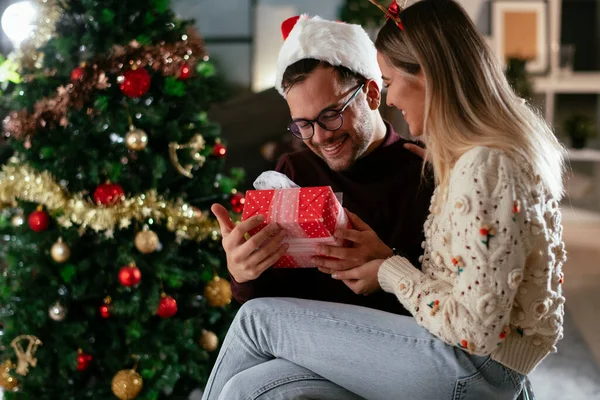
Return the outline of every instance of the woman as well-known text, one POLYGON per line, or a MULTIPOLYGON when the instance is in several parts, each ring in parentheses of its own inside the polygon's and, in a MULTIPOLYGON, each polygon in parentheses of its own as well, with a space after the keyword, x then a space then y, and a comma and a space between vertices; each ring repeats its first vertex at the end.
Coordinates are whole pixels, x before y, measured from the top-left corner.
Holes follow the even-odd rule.
MULTIPOLYGON (((564 298, 561 294, 562 268, 565 258, 558 205, 563 193, 564 151, 543 119, 512 91, 488 47, 463 9, 452 0, 423 0, 403 10, 393 6, 386 10, 388 21, 376 39, 379 62, 388 91, 387 104, 401 110, 414 136, 422 137, 429 147, 426 158, 433 167, 437 184, 425 230, 424 255, 420 267, 399 256, 371 262, 362 267, 374 271, 372 281, 360 290, 366 294, 379 289, 394 293, 415 318, 399 316, 352 306, 288 299, 260 299, 244 304, 228 334, 206 389, 206 399, 265 398, 300 398, 301 391, 275 391, 274 387, 293 387, 293 383, 324 380, 347 393, 339 398, 396 399, 514 399, 521 390, 523 379, 551 352, 562 335, 564 298)), ((332 278, 352 281, 353 270, 333 272, 332 278)))

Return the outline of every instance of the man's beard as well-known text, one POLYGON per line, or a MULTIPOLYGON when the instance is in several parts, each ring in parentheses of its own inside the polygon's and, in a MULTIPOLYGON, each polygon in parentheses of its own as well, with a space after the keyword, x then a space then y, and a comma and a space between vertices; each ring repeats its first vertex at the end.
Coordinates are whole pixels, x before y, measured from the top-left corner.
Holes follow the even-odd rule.
POLYGON ((359 121, 359 128, 356 130, 359 136, 355 142, 356 144, 355 160, 361 158, 367 150, 370 145, 373 138, 375 134, 375 124, 371 116, 370 110, 366 105, 360 110, 360 114, 356 116, 359 121))
MULTIPOLYGON (((368 148, 374 133, 374 125, 370 118, 368 112, 362 113, 354 136, 347 132, 339 136, 348 136, 343 140, 350 141, 350 149, 339 158, 333 159, 328 159, 327 156, 322 153, 321 148, 329 144, 318 146, 318 155, 326 162, 330 169, 337 172, 342 172, 351 168, 359 158, 361 158, 368 148)), ((347 146, 346 142, 341 146, 347 146)))

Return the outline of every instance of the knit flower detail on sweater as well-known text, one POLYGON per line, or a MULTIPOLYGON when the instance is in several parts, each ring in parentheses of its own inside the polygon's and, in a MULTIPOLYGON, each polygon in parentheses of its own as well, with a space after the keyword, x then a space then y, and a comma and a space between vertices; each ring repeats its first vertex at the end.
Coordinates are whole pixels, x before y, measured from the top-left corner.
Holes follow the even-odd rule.
POLYGON ((564 298, 561 294, 562 267, 566 259, 558 203, 548 197, 538 180, 528 175, 502 151, 479 146, 464 154, 453 167, 447 187, 437 189, 432 200, 431 212, 424 226, 426 239, 421 272, 402 257, 392 257, 384 262, 379 271, 379 281, 383 290, 395 294, 421 325, 445 342, 479 355, 490 355, 499 362, 521 373, 527 374, 549 353, 556 350, 555 344, 562 336, 562 323, 564 312, 564 298))

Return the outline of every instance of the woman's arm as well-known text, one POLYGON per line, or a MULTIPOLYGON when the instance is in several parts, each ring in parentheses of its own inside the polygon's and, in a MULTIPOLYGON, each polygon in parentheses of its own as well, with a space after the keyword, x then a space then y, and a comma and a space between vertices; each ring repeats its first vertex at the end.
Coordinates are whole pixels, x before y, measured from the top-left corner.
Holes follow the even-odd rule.
POLYGON ((490 354, 505 337, 515 294, 523 277, 523 272, 529 249, 530 229, 522 209, 526 203, 525 191, 519 183, 520 169, 501 152, 479 147, 466 156, 467 160, 460 160, 451 177, 446 207, 452 207, 449 220, 435 222, 427 234, 430 250, 426 274, 414 268, 406 258, 393 257, 382 264, 379 273, 379 281, 384 290, 394 293, 420 324, 449 344, 465 348, 477 354, 490 354), (434 224, 438 224, 436 237, 444 238, 432 242, 430 237, 436 228, 434 224), (442 280, 437 277, 445 274, 448 279, 442 280))

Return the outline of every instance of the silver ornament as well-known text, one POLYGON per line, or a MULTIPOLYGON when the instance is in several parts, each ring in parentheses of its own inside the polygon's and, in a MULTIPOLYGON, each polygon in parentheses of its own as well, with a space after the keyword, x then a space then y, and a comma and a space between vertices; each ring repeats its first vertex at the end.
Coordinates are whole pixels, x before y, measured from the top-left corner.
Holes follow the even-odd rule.
POLYGON ((23 215, 19 214, 13 216, 11 222, 14 227, 19 227, 23 225, 24 224, 24 220, 23 215))
POLYGON ((67 314, 67 309, 64 307, 58 302, 49 308, 49 315, 52 320, 56 321, 60 321, 64 320, 67 314))

